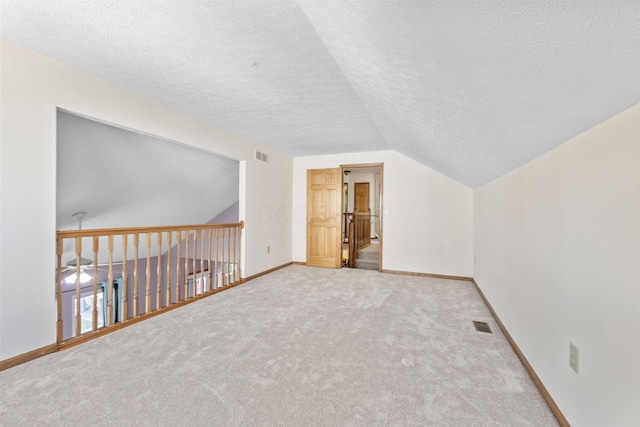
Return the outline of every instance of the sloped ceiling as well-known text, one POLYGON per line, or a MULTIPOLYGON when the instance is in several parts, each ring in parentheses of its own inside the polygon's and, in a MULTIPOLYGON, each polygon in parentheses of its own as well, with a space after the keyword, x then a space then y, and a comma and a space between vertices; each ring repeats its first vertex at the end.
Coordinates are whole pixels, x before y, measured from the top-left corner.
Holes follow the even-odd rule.
POLYGON ((213 1, 147 2, 2 0, 2 36, 145 95, 294 156, 394 149, 470 187, 476 187, 507 172, 640 101, 640 4, 637 0, 563 1, 362 0, 352 1, 333 0, 213 1))
POLYGON ((57 229, 77 229, 78 221, 71 216, 77 211, 84 211, 88 214, 83 221, 83 228, 109 228, 199 224, 208 222, 239 199, 239 162, 208 152, 101 123, 58 110, 57 123, 57 229))

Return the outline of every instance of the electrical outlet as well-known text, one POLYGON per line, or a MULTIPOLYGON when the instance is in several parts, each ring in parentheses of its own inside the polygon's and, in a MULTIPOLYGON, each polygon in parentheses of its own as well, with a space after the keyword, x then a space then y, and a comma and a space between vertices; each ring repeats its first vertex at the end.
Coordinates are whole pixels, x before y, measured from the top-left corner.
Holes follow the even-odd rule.
POLYGON ((267 246, 266 251, 268 255, 270 252, 270 246, 267 246))
POLYGON ((578 375, 579 371, 579 349, 572 343, 570 343, 570 352, 569 365, 578 375))

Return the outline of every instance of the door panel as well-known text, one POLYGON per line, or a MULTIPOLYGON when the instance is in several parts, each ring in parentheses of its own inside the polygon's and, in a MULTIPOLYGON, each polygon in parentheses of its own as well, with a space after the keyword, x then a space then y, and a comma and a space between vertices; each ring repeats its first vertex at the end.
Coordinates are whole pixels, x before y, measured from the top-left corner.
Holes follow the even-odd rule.
POLYGON ((319 169, 307 171, 307 265, 337 268, 341 268, 341 212, 342 176, 340 167, 333 169, 319 169))
POLYGON ((370 209, 370 201, 369 197, 370 191, 369 182, 359 183, 358 182, 354 184, 355 195, 354 210, 360 212, 368 212, 370 209))

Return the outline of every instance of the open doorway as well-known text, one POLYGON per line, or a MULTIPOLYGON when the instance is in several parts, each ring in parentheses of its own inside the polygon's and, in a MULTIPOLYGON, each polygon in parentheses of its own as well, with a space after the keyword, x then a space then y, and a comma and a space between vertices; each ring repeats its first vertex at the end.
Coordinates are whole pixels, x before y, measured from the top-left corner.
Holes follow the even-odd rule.
POLYGON ((342 257, 343 267, 366 269, 378 271, 382 271, 382 248, 383 242, 382 223, 383 201, 383 163, 375 163, 373 164, 359 164, 341 165, 342 175, 342 208, 342 257))

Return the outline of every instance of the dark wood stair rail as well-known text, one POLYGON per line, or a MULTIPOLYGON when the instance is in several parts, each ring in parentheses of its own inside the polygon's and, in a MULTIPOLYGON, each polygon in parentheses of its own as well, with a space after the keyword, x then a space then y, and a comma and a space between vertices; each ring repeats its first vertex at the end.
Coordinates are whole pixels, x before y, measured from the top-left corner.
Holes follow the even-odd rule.
POLYGON ((349 259, 348 266, 354 269, 358 250, 370 245, 371 240, 370 236, 371 232, 371 216, 370 211, 362 212, 354 211, 353 214, 345 214, 345 218, 349 218, 347 215, 351 217, 348 224, 349 259))

